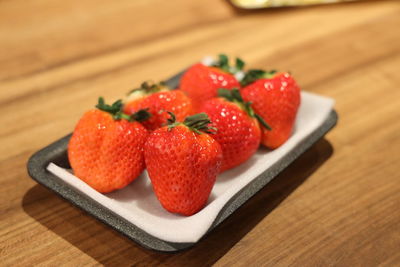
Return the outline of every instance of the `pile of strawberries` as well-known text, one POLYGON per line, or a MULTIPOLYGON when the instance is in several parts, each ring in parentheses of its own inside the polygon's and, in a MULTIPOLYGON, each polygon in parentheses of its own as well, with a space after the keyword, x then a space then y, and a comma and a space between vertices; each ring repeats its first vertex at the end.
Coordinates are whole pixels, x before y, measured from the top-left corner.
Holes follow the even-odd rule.
POLYGON ((106 193, 125 187, 138 177, 146 168, 156 195, 163 207, 170 212, 186 215, 192 215, 204 207, 219 173, 235 167, 249 159, 256 151, 261 144, 271 149, 279 147, 290 137, 300 102, 300 89, 290 74, 254 69, 244 71, 244 62, 237 58, 234 66, 230 66, 228 58, 224 55, 220 55, 218 60, 208 65, 201 63, 191 66, 183 75, 178 89, 172 90, 162 83, 145 82, 138 88, 130 91, 125 101, 119 100, 111 105, 106 104, 100 97, 96 108, 85 113, 78 123, 68 145, 68 157, 75 175, 99 192, 106 193))

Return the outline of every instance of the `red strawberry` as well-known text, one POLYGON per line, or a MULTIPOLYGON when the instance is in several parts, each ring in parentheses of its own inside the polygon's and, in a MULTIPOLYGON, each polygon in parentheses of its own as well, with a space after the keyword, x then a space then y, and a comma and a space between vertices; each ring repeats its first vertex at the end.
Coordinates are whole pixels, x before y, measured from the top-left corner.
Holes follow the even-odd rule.
POLYGON ((169 117, 167 111, 173 112, 176 116, 178 120, 182 120, 186 117, 193 114, 193 109, 191 99, 183 92, 179 90, 172 90, 163 84, 156 84, 149 82, 144 82, 140 88, 132 90, 129 94, 124 109, 124 113, 131 114, 142 109, 146 109, 152 116, 142 124, 149 130, 154 130, 166 124, 169 117))
MULTIPOLYGON (((213 126, 219 130, 212 136, 221 146, 223 153, 223 159, 221 171, 227 170, 237 166, 247 160, 255 153, 259 146, 261 138, 261 132, 259 124, 249 102, 245 103, 242 98, 238 89, 229 90, 223 89, 219 89, 219 98, 213 98, 205 102, 201 110, 209 115, 211 121, 213 126)), ((266 125, 264 121, 262 125, 266 125)))
POLYGON ((145 159, 147 170, 157 197, 164 208, 170 212, 177 213, 189 216, 197 212, 204 207, 206 203, 221 167, 222 154, 220 145, 209 135, 211 128, 207 127, 210 122, 206 114, 202 113, 187 117, 183 123, 176 122, 174 117, 169 121, 170 125, 158 129, 151 133, 145 145, 145 159))
POLYGON ((272 131, 263 130, 261 143, 267 147, 273 149, 282 145, 290 136, 292 132, 297 113, 300 103, 300 89, 293 77, 288 73, 280 73, 273 76, 274 72, 268 73, 258 70, 251 70, 243 79, 242 84, 249 84, 240 90, 244 100, 252 102, 252 109, 271 125, 272 131))
POLYGON ((217 96, 217 90, 220 88, 232 89, 241 87, 239 83, 233 74, 239 71, 243 68, 244 64, 242 60, 236 59, 236 67, 230 67, 228 63, 228 58, 224 55, 219 55, 219 61, 211 66, 206 66, 200 63, 194 65, 187 70, 182 77, 180 83, 180 89, 188 94, 189 97, 192 98, 194 107, 196 112, 201 107, 206 100, 217 96))
POLYGON ((69 142, 68 149, 68 158, 75 175, 99 192, 106 193, 126 186, 140 175, 144 168, 144 162, 143 147, 149 132, 137 121, 145 118, 149 116, 147 112, 141 111, 131 116, 121 113, 122 103, 121 99, 110 106, 105 104, 103 98, 99 98, 98 109, 91 110, 85 113, 78 123, 69 142))

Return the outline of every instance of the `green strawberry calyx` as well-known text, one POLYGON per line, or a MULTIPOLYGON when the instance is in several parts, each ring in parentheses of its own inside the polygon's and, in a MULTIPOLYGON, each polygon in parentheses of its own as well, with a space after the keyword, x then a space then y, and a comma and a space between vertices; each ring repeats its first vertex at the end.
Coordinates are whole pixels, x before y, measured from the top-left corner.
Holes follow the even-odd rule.
POLYGON ((152 82, 154 81, 149 80, 142 83, 139 88, 137 88, 130 90, 127 94, 129 97, 137 95, 144 96, 144 95, 148 95, 162 91, 166 91, 171 90, 165 83, 165 82, 162 81, 158 83, 152 82))
POLYGON ((250 84, 254 82, 259 79, 268 78, 272 78, 277 72, 276 70, 264 71, 266 70, 256 69, 251 69, 247 71, 246 71, 244 76, 242 80, 240 82, 241 86, 245 86, 250 84))
POLYGON ((230 65, 228 56, 224 54, 220 54, 218 57, 218 60, 211 65, 212 67, 216 67, 226 72, 233 74, 243 71, 244 65, 245 67, 245 63, 242 59, 238 58, 235 59, 235 65, 233 66, 230 65))
POLYGON ((251 104, 253 103, 244 101, 244 100, 241 95, 239 89, 234 89, 230 90, 228 89, 227 89, 222 88, 218 89, 218 96, 223 98, 238 105, 241 109, 245 111, 250 117, 255 118, 256 118, 259 123, 265 128, 268 130, 272 130, 272 129, 268 124, 261 116, 254 112, 253 107, 252 109, 251 104))
POLYGON ((124 119, 131 122, 136 121, 140 122, 148 119, 151 117, 151 113, 148 112, 147 109, 142 109, 130 115, 123 113, 123 103, 121 99, 116 101, 112 104, 110 105, 106 104, 103 97, 99 97, 98 102, 98 103, 95 107, 100 110, 108 113, 112 116, 114 120, 119 120, 124 119))
POLYGON ((170 116, 168 120, 168 129, 169 131, 175 127, 179 125, 184 125, 190 129, 191 130, 198 134, 202 134, 202 132, 210 134, 214 134, 217 130, 215 127, 209 126, 211 122, 207 114, 205 113, 200 113, 190 116, 186 117, 182 124, 182 122, 177 122, 176 119, 175 115, 171 112, 167 111, 170 116))

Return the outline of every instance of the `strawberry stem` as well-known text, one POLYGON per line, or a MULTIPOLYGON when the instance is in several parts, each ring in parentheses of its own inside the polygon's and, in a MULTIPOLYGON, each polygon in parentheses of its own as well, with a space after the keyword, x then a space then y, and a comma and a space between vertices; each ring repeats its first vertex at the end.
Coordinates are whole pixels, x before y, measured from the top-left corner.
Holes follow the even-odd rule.
MULTIPOLYGON (((130 116, 130 121, 136 121, 140 122, 148 120, 152 115, 149 111, 148 113, 149 108, 145 108, 147 109, 141 109, 131 115, 130 116)), ((124 114, 122 115, 126 115, 128 116, 130 115, 124 114)))
POLYGON ((205 113, 199 113, 185 118, 183 124, 190 128, 192 130, 199 134, 201 134, 201 132, 200 131, 211 134, 215 133, 218 130, 214 127, 208 126, 211 122, 207 114, 205 113))
POLYGON ((240 81, 241 86, 245 86, 254 82, 259 79, 266 78, 272 78, 275 74, 278 71, 274 70, 266 71, 259 69, 249 69, 245 74, 244 78, 240 81))
POLYGON ((217 130, 215 127, 209 126, 211 122, 207 114, 205 113, 200 113, 190 116, 186 117, 183 123, 179 122, 176 122, 176 118, 174 114, 173 113, 168 111, 171 117, 168 121, 168 130, 170 130, 178 125, 182 124, 186 126, 191 130, 197 133, 197 134, 201 134, 203 132, 210 134, 214 134, 217 130))
POLYGON ((168 125, 176 123, 176 117, 174 113, 169 111, 166 112, 171 116, 168 120, 167 119, 168 125))
POLYGON ((120 111, 121 110, 123 105, 122 100, 118 100, 116 101, 111 105, 106 104, 103 97, 99 97, 98 102, 98 103, 95 107, 101 110, 109 113, 113 115, 120 111))
POLYGON ((176 117, 174 113, 169 111, 166 112, 170 115, 170 118, 168 119, 167 120, 168 131, 170 131, 175 127, 180 124, 180 123, 176 121, 176 117))
POLYGON ((245 62, 241 59, 240 58, 236 58, 236 63, 235 65, 236 69, 241 71, 241 69, 242 71, 245 65, 245 62))
POLYGON ((162 90, 170 90, 170 88, 166 86, 165 82, 162 81, 158 83, 154 83, 153 81, 146 81, 142 83, 139 88, 136 88, 129 91, 128 94, 129 95, 133 93, 138 91, 142 91, 147 94, 152 94, 158 92, 162 90))
POLYGON ((131 115, 126 114, 122 112, 123 105, 122 100, 118 100, 116 101, 111 105, 106 104, 103 97, 99 97, 98 102, 98 103, 95 107, 102 111, 106 112, 110 114, 114 120, 119 120, 124 119, 130 121, 130 122, 135 121, 143 121, 148 119, 151 115, 147 110, 148 109, 142 109, 131 115))
POLYGON ((238 58, 236 58, 234 67, 229 64, 229 57, 224 54, 220 54, 218 57, 218 61, 217 61, 211 66, 219 68, 224 71, 232 74, 236 74, 238 72, 242 71, 245 65, 245 63, 242 59, 238 58))
POLYGON ((255 113, 251 105, 253 103, 244 101, 241 95, 239 89, 235 88, 231 90, 221 88, 219 89, 218 90, 218 97, 222 97, 231 102, 235 103, 251 117, 256 118, 262 126, 268 130, 272 130, 272 129, 265 121, 262 117, 255 113))
POLYGON ((255 113, 254 112, 254 117, 258 120, 261 125, 268 130, 271 131, 272 129, 265 121, 261 116, 255 113))

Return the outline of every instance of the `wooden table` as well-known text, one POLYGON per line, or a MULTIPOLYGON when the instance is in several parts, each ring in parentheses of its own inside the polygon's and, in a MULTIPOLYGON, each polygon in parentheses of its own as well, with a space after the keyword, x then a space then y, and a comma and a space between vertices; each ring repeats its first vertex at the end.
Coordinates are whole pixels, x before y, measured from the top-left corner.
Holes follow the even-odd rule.
POLYGON ((292 266, 389 266, 400 265, 400 54, 400 3, 396 1, 368 1, 304 8, 265 10, 250 12, 235 9, 225 1, 208 0, 196 1, 130 0, 114 1, 87 0, 56 1, 10 0, 0 2, 0 173, 0 265, 91 265, 95 264, 118 265, 154 265, 189 266, 193 265, 292 266), (213 55, 221 52, 243 57, 251 66, 292 71, 304 90, 335 98, 340 120, 338 126, 196 246, 179 254, 161 254, 146 250, 94 219, 30 179, 26 171, 26 162, 32 153, 70 132, 82 113, 93 106, 100 94, 111 100, 121 97, 129 89, 148 79, 160 80, 171 75, 206 55, 213 55))

